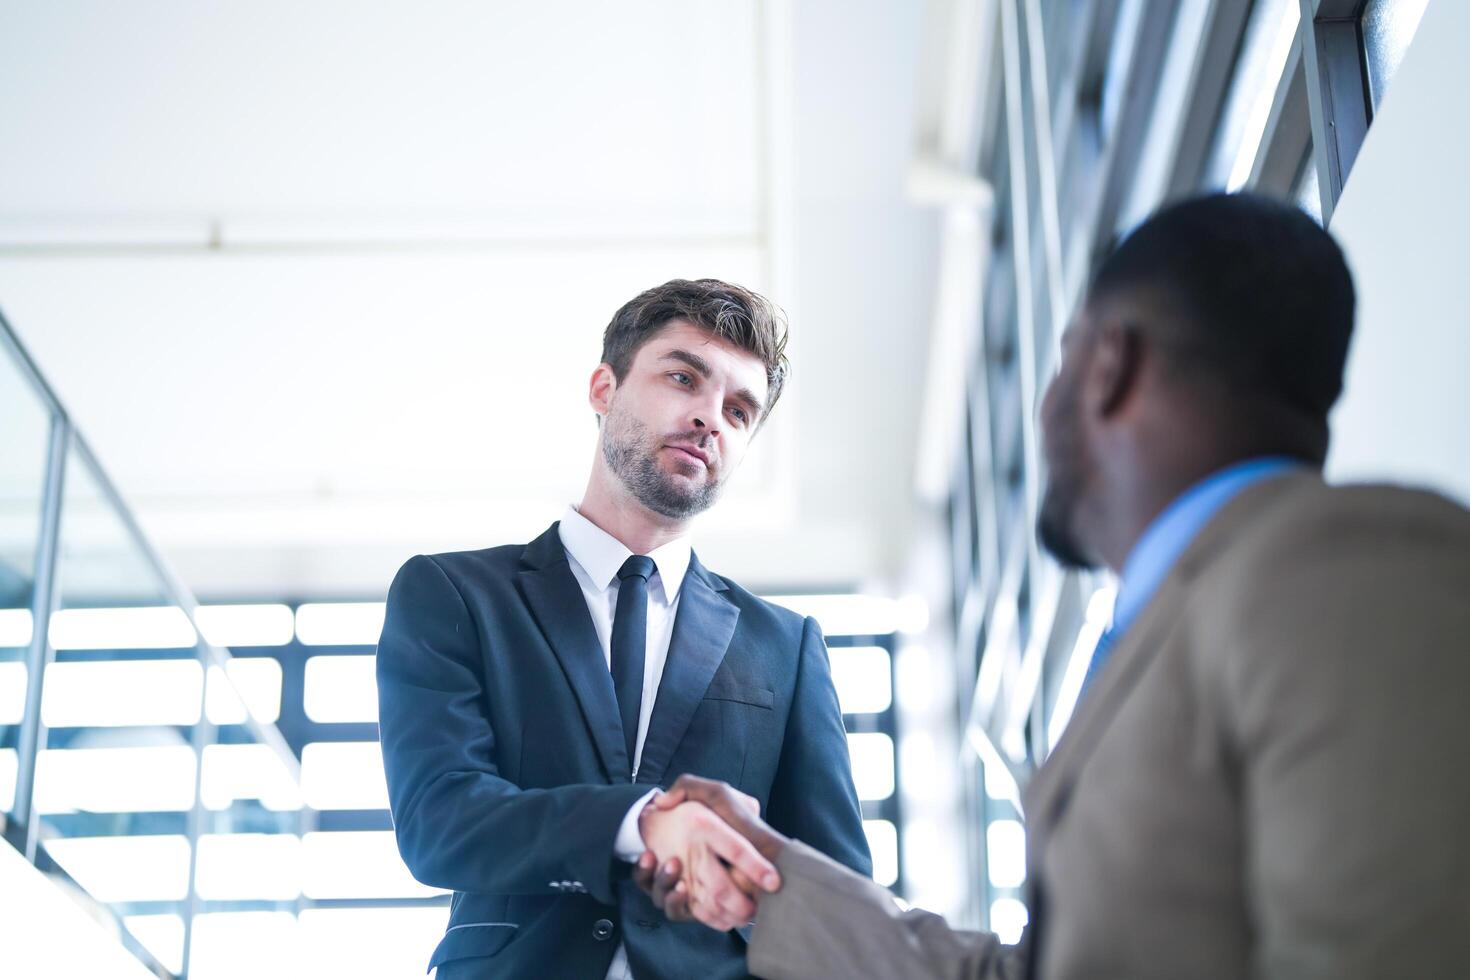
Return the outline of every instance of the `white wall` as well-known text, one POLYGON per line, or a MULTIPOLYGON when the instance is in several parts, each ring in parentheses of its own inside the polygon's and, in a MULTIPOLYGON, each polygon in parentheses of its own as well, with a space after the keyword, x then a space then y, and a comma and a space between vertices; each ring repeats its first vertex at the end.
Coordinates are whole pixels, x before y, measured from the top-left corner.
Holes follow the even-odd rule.
POLYGON ((1470 305, 1466 305, 1470 271, 1470 145, 1463 102, 1470 89, 1470 4, 1455 0, 1432 0, 1351 172, 1330 228, 1347 251, 1358 287, 1359 315, 1344 397, 1336 413, 1329 472, 1335 479, 1377 479, 1429 485, 1470 503, 1470 305))

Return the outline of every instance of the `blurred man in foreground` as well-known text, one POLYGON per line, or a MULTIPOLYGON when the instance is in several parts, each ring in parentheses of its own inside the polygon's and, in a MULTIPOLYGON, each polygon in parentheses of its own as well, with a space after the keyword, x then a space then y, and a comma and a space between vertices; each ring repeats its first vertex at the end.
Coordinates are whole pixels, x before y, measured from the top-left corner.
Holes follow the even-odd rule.
MULTIPOLYGON (((1049 478, 1038 529, 1045 546, 1069 567, 1109 567, 1121 577, 1113 624, 1099 645, 1079 705, 1061 742, 1027 789, 1029 925, 1019 947, 1003 946, 989 933, 955 931, 930 913, 899 911, 889 894, 738 810, 721 784, 687 779, 666 801, 697 798, 723 813, 780 869, 782 888, 761 898, 749 955, 752 972, 764 977, 1037 977, 1051 980, 1450 977, 1470 971, 1470 512, 1432 493, 1382 486, 1327 487, 1319 473, 1328 450, 1328 413, 1340 392, 1355 308, 1351 277, 1336 243, 1303 213, 1258 197, 1221 195, 1184 202, 1155 215, 1107 258, 1063 344, 1063 361, 1041 407, 1049 478)), ((640 876, 673 918, 686 915, 677 866, 640 876)))
POLYGON ((816 622, 765 602, 702 566, 688 541, 691 519, 713 504, 779 397, 787 375, 785 324, 772 304, 746 289, 714 280, 675 280, 637 295, 612 317, 587 392, 600 429, 588 485, 580 502, 530 544, 412 558, 392 582, 377 660, 382 748, 397 842, 408 868, 424 883, 455 891, 447 932, 430 960, 439 980, 492 977, 722 980, 746 976, 744 927, 756 911, 750 897, 731 882, 729 866, 774 886, 775 869, 702 803, 650 806, 659 789, 683 773, 700 773, 740 786, 742 806, 762 806, 772 824, 864 874, 869 856, 823 638, 816 622), (630 871, 646 850, 661 860, 677 856, 689 873, 688 896, 700 919, 721 931, 666 922, 630 880, 630 871))

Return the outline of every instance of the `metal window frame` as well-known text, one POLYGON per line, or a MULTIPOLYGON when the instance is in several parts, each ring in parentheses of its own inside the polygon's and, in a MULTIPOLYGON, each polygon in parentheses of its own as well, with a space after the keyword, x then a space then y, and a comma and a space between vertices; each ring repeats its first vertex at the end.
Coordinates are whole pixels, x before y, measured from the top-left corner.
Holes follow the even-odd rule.
POLYGON ((1313 159, 1318 175, 1323 223, 1328 225, 1370 125, 1373 113, 1362 43, 1360 21, 1366 0, 1301 0, 1300 30, 1313 144, 1313 159))

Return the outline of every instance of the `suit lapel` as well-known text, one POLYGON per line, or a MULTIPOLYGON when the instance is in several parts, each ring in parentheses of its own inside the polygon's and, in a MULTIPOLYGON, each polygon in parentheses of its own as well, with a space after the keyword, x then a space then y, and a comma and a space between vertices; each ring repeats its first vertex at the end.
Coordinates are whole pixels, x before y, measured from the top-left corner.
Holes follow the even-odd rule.
POLYGON ((632 767, 627 757, 613 682, 581 590, 571 570, 556 523, 527 547, 522 559, 527 566, 518 574, 522 593, 575 693, 609 781, 618 782, 628 779, 632 767))
POLYGON ((1226 505, 1201 531, 1179 559, 1152 600, 1118 643, 1090 690, 1085 692, 1056 750, 1036 774, 1025 793, 1025 808, 1035 844, 1061 811, 1081 769, 1151 661, 1157 656, 1184 610, 1197 575, 1223 552, 1242 524, 1259 515, 1263 507, 1303 486, 1320 485, 1320 477, 1312 473, 1283 476, 1249 487, 1226 505))
POLYGON ((637 779, 638 783, 657 784, 662 778, 728 648, 740 611, 721 594, 727 589, 723 582, 706 572, 696 557, 692 557, 682 588, 668 654, 645 740, 637 779))
POLYGON ((1156 655, 1183 607, 1182 585, 1178 574, 1173 574, 1113 650, 1105 667, 1097 676, 1089 690, 1085 691, 1057 747, 1027 788, 1025 808, 1029 825, 1034 831, 1044 828, 1057 816, 1085 762, 1145 670, 1156 655))

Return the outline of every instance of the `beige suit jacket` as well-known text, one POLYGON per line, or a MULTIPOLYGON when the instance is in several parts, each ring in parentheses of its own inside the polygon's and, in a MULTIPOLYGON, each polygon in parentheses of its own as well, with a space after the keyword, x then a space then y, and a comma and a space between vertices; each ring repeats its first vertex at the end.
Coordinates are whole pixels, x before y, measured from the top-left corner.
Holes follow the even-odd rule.
POLYGON ((1087 691, 1058 747, 1026 790, 1030 923, 1019 947, 1002 946, 988 933, 956 931, 928 912, 900 912, 887 892, 796 843, 779 860, 785 886, 761 904, 749 951, 751 972, 766 978, 1043 978, 1047 980, 1266 978, 1470 978, 1470 512, 1432 494, 1380 486, 1327 488, 1316 475, 1291 475, 1253 486, 1221 511, 1192 543, 1087 691))

